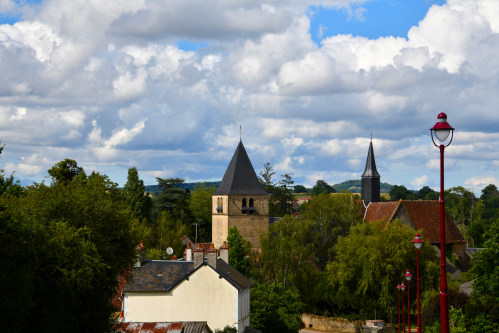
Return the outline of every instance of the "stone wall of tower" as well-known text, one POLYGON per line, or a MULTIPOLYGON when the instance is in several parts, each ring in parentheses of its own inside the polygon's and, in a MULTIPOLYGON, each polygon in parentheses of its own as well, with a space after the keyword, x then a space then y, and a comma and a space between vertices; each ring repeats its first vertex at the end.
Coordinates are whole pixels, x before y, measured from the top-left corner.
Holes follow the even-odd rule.
POLYGON ((371 202, 380 202, 380 177, 362 177, 361 184, 361 198, 366 206, 371 202))
POLYGON ((269 223, 268 207, 269 195, 230 195, 220 196, 214 195, 212 198, 212 242, 217 249, 222 243, 227 240, 228 233, 228 229, 234 226, 237 226, 243 238, 251 243, 253 248, 260 248, 260 235, 267 232, 269 223), (242 202, 244 198, 249 206, 249 200, 253 199, 254 206, 257 210, 252 214, 243 214, 242 207, 242 202), (219 198, 223 200, 223 209, 221 213, 216 210, 219 205, 219 198))

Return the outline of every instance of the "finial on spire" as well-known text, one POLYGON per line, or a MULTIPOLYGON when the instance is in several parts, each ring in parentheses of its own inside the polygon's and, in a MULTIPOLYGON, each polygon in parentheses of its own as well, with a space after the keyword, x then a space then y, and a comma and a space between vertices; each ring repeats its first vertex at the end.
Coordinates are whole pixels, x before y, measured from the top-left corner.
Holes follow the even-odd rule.
POLYGON ((371 132, 371 143, 372 141, 372 130, 371 132))
POLYGON ((242 142, 242 125, 240 125, 240 142, 242 142))

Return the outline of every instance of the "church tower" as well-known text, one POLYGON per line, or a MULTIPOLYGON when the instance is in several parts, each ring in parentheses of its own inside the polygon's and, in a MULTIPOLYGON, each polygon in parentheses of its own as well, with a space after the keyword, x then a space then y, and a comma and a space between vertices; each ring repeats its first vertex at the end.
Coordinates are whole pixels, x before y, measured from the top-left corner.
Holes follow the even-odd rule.
POLYGON ((242 142, 240 141, 231 161, 219 186, 214 193, 212 197, 212 243, 218 249, 227 238, 229 228, 237 226, 243 238, 251 243, 253 248, 260 248, 260 234, 268 232, 269 220, 269 194, 263 189, 253 168, 242 142))
POLYGON ((380 176, 378 172, 377 173, 373 149, 372 140, 371 138, 367 159, 365 170, 362 175, 361 190, 361 197, 366 207, 371 202, 380 202, 380 176))

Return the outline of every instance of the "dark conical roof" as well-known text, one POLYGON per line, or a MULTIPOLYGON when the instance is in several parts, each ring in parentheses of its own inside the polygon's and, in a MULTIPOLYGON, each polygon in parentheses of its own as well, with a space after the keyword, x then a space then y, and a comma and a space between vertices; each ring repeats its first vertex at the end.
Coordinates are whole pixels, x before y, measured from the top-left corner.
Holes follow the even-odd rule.
POLYGON ((225 174, 219 186, 216 190, 213 195, 268 195, 268 193, 263 189, 253 168, 242 142, 240 142, 225 173, 225 174))
POLYGON ((365 170, 363 174, 362 173, 362 177, 380 177, 379 173, 377 172, 374 155, 372 141, 370 143, 367 159, 365 170))

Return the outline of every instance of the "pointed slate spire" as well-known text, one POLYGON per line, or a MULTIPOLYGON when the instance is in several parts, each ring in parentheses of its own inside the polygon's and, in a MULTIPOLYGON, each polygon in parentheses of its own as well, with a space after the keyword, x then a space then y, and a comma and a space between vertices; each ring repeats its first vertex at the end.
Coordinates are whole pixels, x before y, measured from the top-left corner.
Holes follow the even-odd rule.
POLYGON ((269 195, 262 187, 260 183, 242 142, 240 141, 237 148, 227 169, 220 185, 216 190, 213 195, 269 195))
POLYGON ((366 207, 371 202, 380 202, 380 176, 378 172, 377 172, 374 155, 372 141, 372 137, 371 139, 366 164, 365 170, 362 175, 361 190, 361 196, 364 203, 366 207))
POLYGON ((362 177, 380 177, 379 173, 377 171, 376 166, 373 149, 372 140, 371 140, 368 153, 366 165, 364 173, 363 172, 362 177))

